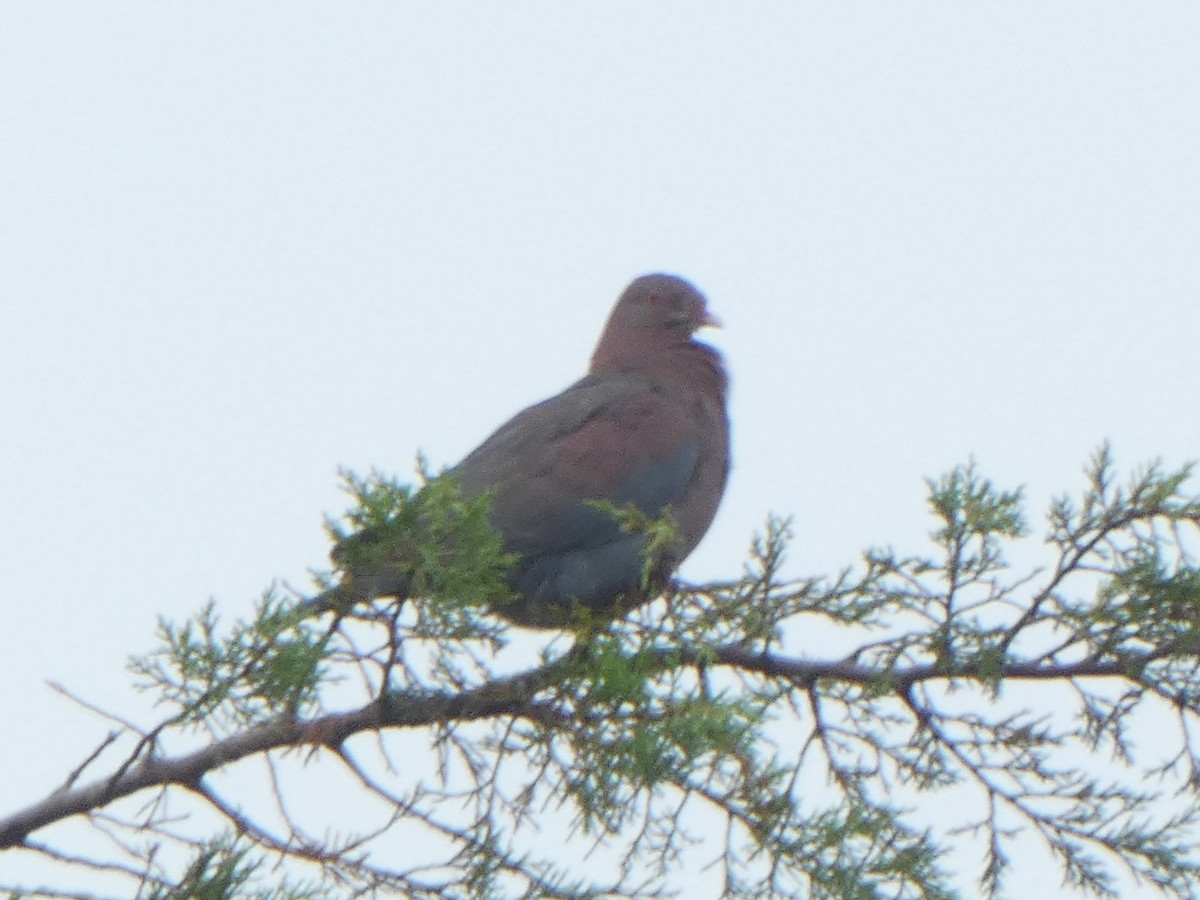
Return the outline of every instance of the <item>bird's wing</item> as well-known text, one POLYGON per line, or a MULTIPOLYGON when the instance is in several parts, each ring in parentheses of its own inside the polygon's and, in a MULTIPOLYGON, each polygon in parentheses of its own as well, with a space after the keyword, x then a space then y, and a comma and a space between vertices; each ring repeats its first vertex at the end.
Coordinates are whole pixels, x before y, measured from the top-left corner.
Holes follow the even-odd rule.
POLYGON ((622 506, 632 503, 651 517, 683 497, 696 473, 701 448, 688 404, 661 384, 640 375, 608 373, 587 376, 562 393, 519 413, 464 459, 454 471, 467 494, 495 491, 491 518, 510 549, 528 557, 598 548, 622 538, 620 527, 611 515, 588 504, 591 499, 622 506))

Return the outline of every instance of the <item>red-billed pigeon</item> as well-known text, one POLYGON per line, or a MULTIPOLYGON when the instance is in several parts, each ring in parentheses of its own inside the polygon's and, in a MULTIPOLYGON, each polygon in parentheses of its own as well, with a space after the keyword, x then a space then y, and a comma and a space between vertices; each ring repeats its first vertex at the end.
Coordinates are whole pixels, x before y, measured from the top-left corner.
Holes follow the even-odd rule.
MULTIPOLYGON (((518 413, 451 470, 468 497, 492 491, 491 523, 502 537, 505 550, 520 556, 508 579, 516 599, 496 606, 496 612, 519 625, 556 628, 570 622, 577 603, 599 618, 611 618, 649 598, 643 584, 647 538, 642 532, 625 530, 611 512, 588 501, 599 501, 620 508, 633 504, 645 517, 657 518, 668 506, 676 527, 676 544, 651 562, 651 587, 660 587, 706 533, 721 500, 729 469, 729 433, 726 405, 727 378, 717 351, 692 337, 700 327, 717 324, 700 292, 685 279, 665 274, 650 274, 634 280, 618 299, 593 354, 588 374, 559 394, 518 413)), ((351 572, 359 592, 381 597, 404 592, 400 584, 351 572)))

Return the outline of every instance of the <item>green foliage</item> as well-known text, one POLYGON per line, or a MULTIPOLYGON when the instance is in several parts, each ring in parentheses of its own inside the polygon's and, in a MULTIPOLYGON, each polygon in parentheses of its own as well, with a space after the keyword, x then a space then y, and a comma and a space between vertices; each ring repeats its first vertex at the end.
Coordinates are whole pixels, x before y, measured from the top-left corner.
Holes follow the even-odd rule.
POLYGON ((501 538, 488 521, 491 496, 464 498, 455 479, 446 475, 431 480, 420 462, 421 488, 414 489, 376 471, 364 479, 346 471, 342 473, 345 488, 355 505, 346 517, 348 527, 330 521, 327 527, 335 544, 334 557, 342 573, 375 573, 385 581, 404 583, 410 598, 436 598, 438 603, 428 608, 439 615, 435 625, 443 636, 469 634, 474 622, 464 611, 506 601, 505 575, 517 558, 504 552, 501 538))
POLYGON ((332 900, 335 895, 328 891, 314 889, 292 884, 287 880, 259 887, 254 884, 257 875, 261 874, 262 861, 252 853, 250 847, 240 844, 234 837, 222 836, 207 842, 198 848, 192 862, 178 883, 170 886, 159 884, 150 885, 144 900, 327 900, 332 900))
MULTIPOLYGON (((182 726, 218 737, 204 772, 265 752, 282 835, 246 796, 236 810, 200 777, 178 779, 236 825, 238 842, 194 838, 193 865, 155 896, 323 896, 316 891, 421 897, 636 896, 694 886, 688 875, 703 866, 705 891, 731 897, 902 898, 999 897, 1030 843, 1050 851, 1065 883, 1096 896, 1116 896, 1129 876, 1177 897, 1200 896, 1200 567, 1200 499, 1185 492, 1191 470, 1151 465, 1120 484, 1107 447, 1090 461, 1081 493, 1053 501, 1043 545, 1029 540, 1022 491, 997 488, 970 463, 929 482, 930 542, 912 553, 877 547, 831 578, 786 578, 790 522, 773 517, 753 542, 742 577, 726 584, 663 587, 662 597, 616 622, 580 619, 577 630, 514 658, 509 628, 487 610, 504 600, 503 575, 512 562, 487 524, 487 498, 465 500, 451 478, 409 487, 382 476, 345 477, 355 504, 344 525, 330 525, 340 570, 405 586, 406 603, 348 590, 327 606, 267 593, 250 621, 223 626, 212 603, 184 624, 160 623, 161 648, 133 666, 172 713, 117 771, 136 770, 153 738, 182 726), (364 823, 356 833, 315 837, 291 816, 307 782, 285 778, 277 759, 302 746, 304 761, 331 760, 363 789, 364 823), (614 855, 611 878, 591 878, 574 864, 591 852, 614 855), (279 861, 313 876, 314 889, 289 887, 275 875, 279 861), (1017 549, 1046 557, 1033 571, 1014 572, 1008 561, 1017 549), (272 878, 282 894, 260 892, 272 878)), ((607 508, 649 538, 647 585, 675 538, 669 518, 607 508)), ((130 831, 177 837, 165 801, 172 779, 164 774, 156 801, 130 831)))
POLYGON ((793 857, 811 860, 808 867, 812 870, 811 897, 832 900, 871 900, 886 895, 888 885, 899 882, 922 886, 922 896, 930 900, 947 900, 957 895, 945 886, 946 875, 937 866, 940 848, 925 835, 914 832, 906 826, 900 813, 878 806, 866 807, 851 803, 843 807, 819 813, 803 831, 801 842, 790 849, 793 857))
POLYGON ((314 711, 320 685, 327 671, 327 637, 308 614, 289 600, 269 592, 260 599, 254 620, 236 623, 227 633, 221 633, 215 602, 208 603, 196 617, 176 626, 163 618, 159 624, 160 649, 150 655, 130 661, 131 669, 142 678, 141 687, 158 692, 159 702, 175 707, 174 723, 230 730, 267 722, 282 714, 297 715, 314 711))
POLYGON ((695 689, 685 696, 681 686, 667 682, 668 690, 663 690, 664 657, 648 651, 630 652, 617 637, 599 636, 579 659, 572 676, 564 679, 560 690, 571 693, 579 725, 571 734, 571 749, 579 774, 570 787, 579 802, 585 828, 592 828, 598 816, 609 830, 618 829, 623 804, 613 802, 618 793, 634 793, 664 782, 685 780, 709 756, 751 755, 756 726, 760 724, 764 711, 753 703, 739 698, 713 698, 695 689))

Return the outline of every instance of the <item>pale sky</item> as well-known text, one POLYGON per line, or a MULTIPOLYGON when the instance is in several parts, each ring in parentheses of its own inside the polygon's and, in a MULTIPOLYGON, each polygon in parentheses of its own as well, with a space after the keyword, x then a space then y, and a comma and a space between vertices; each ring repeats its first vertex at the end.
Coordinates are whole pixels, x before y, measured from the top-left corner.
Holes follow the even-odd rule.
POLYGON ((929 527, 922 482, 971 457, 1004 488, 1025 484, 1035 527, 1051 495, 1079 488, 1085 458, 1106 437, 1126 470, 1160 454, 1171 465, 1200 457, 1197 354, 1200 332, 1200 5, 1185 3, 595 3, 9 3, 0 4, 0 386, 0 568, 5 574, 0 813, 43 797, 101 740, 107 728, 48 691, 54 679, 115 710, 140 710, 123 663, 151 647, 156 616, 184 618, 211 596, 236 617, 275 579, 304 586, 307 568, 327 565, 322 516, 343 510, 336 467, 409 473, 418 449, 437 467, 453 463, 513 412, 559 390, 580 375, 613 299, 634 275, 664 269, 693 279, 727 327, 715 336, 733 377, 734 472, 718 521, 681 573, 691 580, 738 575, 751 534, 770 511, 795 516, 791 575, 834 573, 872 543, 918 550, 929 527))

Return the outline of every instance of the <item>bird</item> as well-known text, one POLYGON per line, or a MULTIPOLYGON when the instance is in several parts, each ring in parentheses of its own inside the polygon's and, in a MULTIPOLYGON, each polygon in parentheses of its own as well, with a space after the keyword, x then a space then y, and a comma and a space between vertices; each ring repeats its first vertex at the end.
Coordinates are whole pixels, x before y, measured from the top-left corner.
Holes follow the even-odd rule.
MULTIPOLYGON (((609 621, 652 598, 706 534, 722 498, 730 470, 727 376, 720 353, 694 336, 702 327, 721 327, 700 290, 678 275, 655 273, 635 278, 620 295, 605 324, 585 375, 560 393, 518 412, 446 473, 467 497, 491 496, 489 521, 515 562, 506 577, 511 596, 492 610, 515 625, 542 629, 567 627, 579 613, 609 621), (673 540, 647 561, 647 533, 624 525, 613 511, 630 507, 651 520, 668 511, 674 525, 673 540)), ((349 568, 339 589, 356 597, 403 596, 408 586, 403 576, 349 568)))

